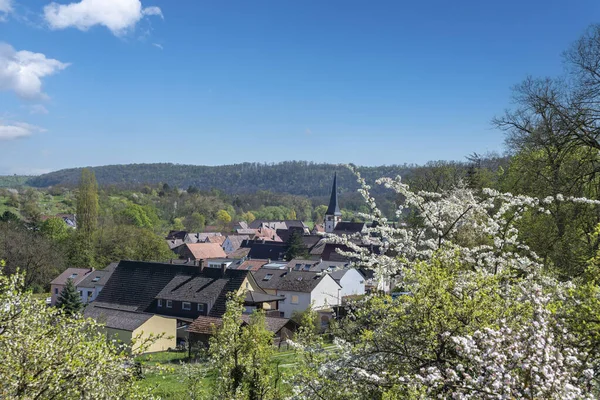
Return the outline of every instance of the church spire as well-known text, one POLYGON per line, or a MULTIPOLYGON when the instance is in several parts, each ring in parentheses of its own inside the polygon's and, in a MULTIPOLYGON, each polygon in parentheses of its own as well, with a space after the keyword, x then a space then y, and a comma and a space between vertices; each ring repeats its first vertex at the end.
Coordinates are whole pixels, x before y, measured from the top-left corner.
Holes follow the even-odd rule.
POLYGON ((338 202, 337 191, 337 173, 335 173, 333 183, 331 195, 329 205, 327 210, 326 215, 341 216, 342 214, 339 208, 338 202))

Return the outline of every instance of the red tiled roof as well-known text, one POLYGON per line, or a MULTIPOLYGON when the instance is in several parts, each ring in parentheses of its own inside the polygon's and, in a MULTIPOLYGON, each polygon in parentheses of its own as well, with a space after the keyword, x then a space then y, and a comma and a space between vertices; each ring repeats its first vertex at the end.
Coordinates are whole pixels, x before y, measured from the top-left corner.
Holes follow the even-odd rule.
POLYGON ((220 245, 216 243, 195 243, 191 244, 186 244, 187 247, 193 255, 195 259, 220 258, 225 258, 226 254, 220 245))

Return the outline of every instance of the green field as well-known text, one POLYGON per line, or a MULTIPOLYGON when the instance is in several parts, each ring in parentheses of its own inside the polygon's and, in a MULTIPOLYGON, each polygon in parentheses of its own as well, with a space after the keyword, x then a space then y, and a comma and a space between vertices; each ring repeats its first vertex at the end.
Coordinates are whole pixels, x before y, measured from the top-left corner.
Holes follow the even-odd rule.
MULTIPOLYGON (((187 352, 162 352, 142 356, 136 359, 142 363, 142 368, 143 378, 140 382, 141 387, 151 388, 153 394, 163 399, 189 399, 185 382, 184 365, 190 361, 187 358, 187 352)), ((282 373, 294 366, 296 362, 296 353, 292 350, 285 350, 276 352, 272 359, 273 368, 278 368, 282 373)), ((207 363, 200 364, 205 367, 206 375, 202 378, 201 387, 208 393, 212 388, 214 380, 214 374, 207 363)))

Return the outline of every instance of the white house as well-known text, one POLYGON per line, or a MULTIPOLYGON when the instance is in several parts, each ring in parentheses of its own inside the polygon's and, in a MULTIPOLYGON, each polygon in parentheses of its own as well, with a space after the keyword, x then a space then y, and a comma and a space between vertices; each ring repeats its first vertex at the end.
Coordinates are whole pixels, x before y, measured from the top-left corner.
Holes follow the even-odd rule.
POLYGON ((280 317, 290 318, 295 311, 302 312, 312 305, 313 309, 318 310, 323 310, 341 304, 341 287, 329 274, 321 272, 301 271, 296 271, 288 269, 273 269, 263 268, 253 273, 256 283, 266 292, 273 295, 284 296, 284 300, 279 302, 280 317))
POLYGON ((336 270, 330 273, 331 277, 341 286, 341 297, 349 296, 354 295, 361 295, 365 294, 365 277, 357 270, 353 268, 348 269, 344 269, 336 270))
POLYGON ((350 263, 346 261, 341 262, 320 260, 293 259, 287 264, 287 268, 296 271, 309 271, 329 273, 334 280, 342 287, 341 293, 341 297, 353 295, 360 295, 365 294, 365 277, 356 269, 350 267, 350 263))

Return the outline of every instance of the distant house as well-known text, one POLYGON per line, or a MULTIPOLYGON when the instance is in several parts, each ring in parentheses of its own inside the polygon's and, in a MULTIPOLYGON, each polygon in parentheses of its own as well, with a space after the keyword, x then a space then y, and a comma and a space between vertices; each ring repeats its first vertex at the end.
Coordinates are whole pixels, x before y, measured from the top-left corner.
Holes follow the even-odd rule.
POLYGON ((68 227, 76 229, 77 225, 76 220, 76 215, 74 214, 68 214, 60 213, 62 214, 57 214, 53 216, 47 216, 45 215, 41 217, 41 221, 45 221, 51 218, 59 218, 63 220, 68 227))
POLYGON ((305 234, 309 234, 309 229, 307 225, 303 221, 297 220, 254 220, 247 226, 252 229, 268 228, 274 230, 280 229, 287 230, 296 227, 301 229, 305 234))
POLYGON ((226 239, 226 237, 222 235, 208 235, 204 241, 206 243, 215 243, 220 245, 221 247, 226 239))
POLYGON ((229 254, 237 250, 241 245, 244 240, 250 239, 249 235, 228 235, 222 243, 222 247, 226 254, 230 255, 229 254))
MULTIPOLYGON (((187 336, 186 328, 192 321, 200 316, 220 318, 225 311, 227 296, 229 292, 255 291, 263 296, 247 297, 245 303, 246 307, 263 309, 270 312, 278 312, 278 305, 283 297, 276 295, 269 295, 257 285, 249 271, 223 268, 209 268, 193 264, 162 263, 130 261, 120 261, 112 275, 94 302, 87 307, 100 308, 104 315, 114 314, 120 317, 124 316, 113 310, 175 318, 176 324, 176 337, 181 340, 187 336)), ((171 324, 163 321, 156 326, 159 331, 151 330, 152 325, 145 325, 145 332, 161 333, 167 323, 170 329, 171 324)), ((123 328, 113 324, 112 328, 133 331, 137 329, 123 328)))
MULTIPOLYGON (((64 288, 68 280, 71 279, 76 287, 80 282, 86 278, 86 276, 94 271, 94 269, 71 268, 67 268, 66 270, 53 280, 50 282, 51 292, 51 304, 52 306, 56 305, 57 300, 60 294, 64 288)), ((82 295, 81 290, 79 295, 82 295)))
POLYGON ((166 237, 166 240, 171 241, 181 241, 181 243, 202 243, 207 242, 209 237, 222 236, 220 232, 202 232, 196 233, 184 231, 175 231, 171 230, 166 237))
POLYGON ((242 247, 247 247, 251 249, 248 253, 248 258, 253 259, 260 259, 283 260, 288 249, 288 245, 283 242, 277 242, 262 240, 250 240, 242 242, 242 247))
POLYGON ((243 262, 236 266, 236 269, 253 271, 257 271, 258 270, 262 267, 270 262, 270 260, 266 259, 247 259, 249 260, 244 260, 243 262))
POLYGON ((332 233, 339 236, 346 235, 350 235, 360 233, 365 233, 367 227, 366 223, 362 222, 343 222, 343 221, 336 224, 334 229, 332 233))
POLYGON ((275 295, 284 296, 285 300, 281 301, 279 305, 280 316, 290 318, 295 310, 299 312, 306 310, 311 305, 316 310, 320 310, 329 308, 333 306, 341 304, 341 286, 328 274, 320 272, 300 271, 288 270, 290 269, 277 270, 264 268, 252 273, 256 282, 265 292, 275 295))
POLYGON ((168 245, 170 250, 173 250, 178 247, 184 244, 184 241, 181 239, 166 239, 166 241, 168 245))
POLYGON ((355 268, 351 268, 349 262, 345 261, 306 260, 303 259, 292 259, 287 265, 287 269, 298 271, 308 271, 328 273, 341 287, 340 296, 342 297, 353 295, 360 295, 365 294, 365 276, 355 268))
POLYGON ((95 270, 86 275, 86 277, 80 282, 76 286, 81 295, 82 302, 85 304, 95 300, 112 274, 118 263, 112 263, 103 270, 95 270))
MULTIPOLYGON (((190 342, 195 343, 201 343, 208 344, 210 338, 222 325, 222 319, 213 317, 198 317, 188 328, 190 342)), ((267 330, 273 333, 273 344, 277 346, 289 339, 291 339, 298 328, 298 324, 290 319, 277 317, 265 316, 265 323, 267 330)), ((243 314, 241 324, 243 326, 250 323, 250 314, 243 314)))
POLYGON ((222 248, 219 244, 215 243, 186 243, 176 249, 181 259, 202 260, 210 258, 225 258, 226 255, 222 248))
POLYGON ((145 352, 153 352, 164 351, 176 348, 177 319, 165 317, 148 313, 104 307, 92 303, 84 310, 84 316, 88 318, 92 318, 105 325, 104 329, 107 337, 114 338, 126 344, 130 344, 134 338, 136 342, 132 350, 137 350, 152 335, 163 335, 158 339, 153 339, 147 342, 145 352))

